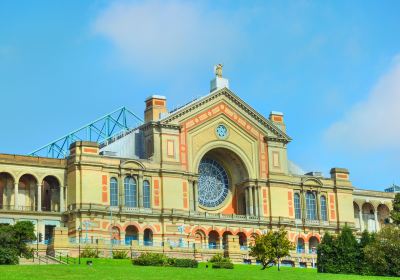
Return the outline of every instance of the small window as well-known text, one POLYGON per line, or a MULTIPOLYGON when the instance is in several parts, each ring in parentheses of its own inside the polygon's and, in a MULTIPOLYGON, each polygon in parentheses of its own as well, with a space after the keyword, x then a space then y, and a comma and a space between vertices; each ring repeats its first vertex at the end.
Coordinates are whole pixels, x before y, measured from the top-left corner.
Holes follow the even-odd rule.
POLYGON ((110 181, 110 206, 118 206, 118 182, 116 178, 111 178, 110 181))
POLYGON ((327 215, 327 211, 326 198, 325 196, 321 196, 320 200, 321 206, 321 218, 323 221, 327 221, 328 220, 327 215))
POLYGON ((151 195, 150 184, 148 180, 145 180, 143 183, 143 207, 146 208, 151 208, 151 195))

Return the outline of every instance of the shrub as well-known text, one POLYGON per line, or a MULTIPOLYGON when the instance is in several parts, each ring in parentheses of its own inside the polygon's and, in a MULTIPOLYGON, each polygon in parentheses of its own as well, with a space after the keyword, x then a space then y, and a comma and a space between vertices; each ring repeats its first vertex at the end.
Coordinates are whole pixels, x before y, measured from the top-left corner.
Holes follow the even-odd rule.
POLYGON ((126 251, 120 251, 116 250, 112 252, 113 256, 113 259, 128 259, 128 252, 126 251))
POLYGON ((165 255, 156 253, 143 253, 138 257, 132 260, 133 265, 150 266, 166 266, 168 263, 168 259, 165 255))
POLYGON ((215 269, 233 269, 234 267, 233 263, 231 262, 216 262, 212 264, 212 268, 215 269))
POLYGON ((80 257, 85 258, 99 258, 99 254, 97 250, 96 249, 92 249, 90 246, 86 246, 83 250, 80 255, 80 257))
POLYGON ((14 265, 19 263, 18 253, 17 250, 16 250, 9 248, 1 248, 0 246, 0 265, 14 265))
POLYGON ((196 260, 190 259, 183 259, 173 258, 169 258, 168 261, 169 266, 178 267, 192 268, 196 268, 198 267, 198 263, 196 260))
POLYGON ((214 263, 220 262, 223 261, 224 257, 223 255, 218 253, 219 254, 215 254, 209 261, 209 262, 214 263))

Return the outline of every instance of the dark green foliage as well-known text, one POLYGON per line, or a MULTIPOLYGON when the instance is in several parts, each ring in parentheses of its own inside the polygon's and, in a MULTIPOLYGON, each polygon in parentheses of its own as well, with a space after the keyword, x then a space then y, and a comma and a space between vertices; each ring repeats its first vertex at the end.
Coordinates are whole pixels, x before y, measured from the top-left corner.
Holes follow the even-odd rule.
POLYGON ((198 263, 196 260, 192 259, 184 259, 172 258, 168 258, 168 265, 173 267, 190 268, 196 268, 198 267, 198 263))
POLYGON ((143 253, 138 257, 132 260, 133 265, 150 266, 166 266, 168 263, 168 259, 164 254, 152 253, 143 253))
POLYGON ((317 251, 317 268, 318 272, 327 273, 327 272, 334 273, 338 273, 335 269, 336 250, 335 249, 334 240, 332 236, 327 232, 323 237, 321 242, 318 246, 317 251))
POLYGON ((358 266, 357 268, 358 274, 365 275, 372 275, 373 273, 373 269, 370 263, 366 258, 364 250, 364 248, 375 240, 375 235, 374 233, 370 234, 366 229, 362 234, 359 244, 359 251, 358 266))
POLYGON ((14 265, 19 263, 18 254, 19 253, 15 250, 10 248, 4 248, 0 247, 0 265, 4 265, 5 264, 10 265, 14 265))
POLYGON ((128 252, 123 250, 122 251, 116 250, 112 252, 113 258, 114 259, 128 259, 128 252))
POLYGON ((34 227, 32 222, 26 221, 21 221, 23 222, 18 222, 14 225, 0 225, 0 242, 1 246, 0 255, 0 264, 17 264, 20 256, 27 258, 31 258, 33 255, 33 250, 26 244, 35 240, 34 227))
POLYGON ((197 268, 199 263, 195 260, 191 259, 185 259, 169 258, 163 254, 155 253, 143 253, 138 257, 132 260, 133 265, 148 266, 169 266, 176 267, 197 268))
POLYGON ((233 269, 234 267, 233 263, 231 262, 216 262, 212 264, 212 268, 215 269, 233 269))
POLYGON ((99 258, 99 254, 98 250, 90 247, 91 246, 86 246, 83 250, 80 255, 81 258, 99 258))
POLYGON ((400 193, 397 193, 393 201, 393 209, 390 213, 390 216, 393 221, 394 224, 398 226, 400 226, 400 193))
POLYGON ((365 259, 370 265, 370 270, 374 275, 391 276, 395 276, 400 277, 400 229, 397 227, 391 226, 387 226, 383 228, 369 244, 365 246, 364 250, 365 259))

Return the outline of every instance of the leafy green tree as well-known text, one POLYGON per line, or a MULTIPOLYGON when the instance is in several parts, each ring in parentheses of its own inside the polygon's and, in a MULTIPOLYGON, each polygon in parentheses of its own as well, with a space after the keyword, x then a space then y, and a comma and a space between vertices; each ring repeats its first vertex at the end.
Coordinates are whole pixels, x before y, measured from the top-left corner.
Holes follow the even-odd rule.
POLYGON ((400 193, 397 193, 393 201, 393 209, 390 213, 390 216, 393 221, 394 224, 398 226, 400 226, 400 193))
POLYGON ((253 246, 251 246, 250 255, 254 257, 262 263, 263 269, 270 267, 275 263, 279 264, 278 265, 278 270, 280 270, 280 260, 285 257, 290 255, 290 250, 294 249, 294 244, 288 240, 287 236, 287 232, 282 228, 278 231, 270 231, 266 234, 257 237, 253 246))
POLYGON ((375 240, 375 234, 373 233, 369 233, 366 229, 362 234, 359 244, 358 248, 359 252, 358 265, 357 269, 357 273, 363 275, 369 275, 373 274, 373 271, 369 261, 367 260, 364 252, 364 248, 368 246, 370 244, 375 240))
POLYGON ((326 232, 323 237, 320 244, 318 245, 317 252, 317 271, 323 273, 337 273, 335 263, 336 253, 336 249, 334 239, 329 233, 330 232, 326 232))
POLYGON ((363 250, 366 261, 370 264, 373 274, 378 275, 395 276, 400 277, 400 228, 392 226, 385 226, 380 232, 376 234, 376 236, 363 250))
POLYGON ((336 262, 340 269, 339 273, 351 274, 355 274, 357 271, 357 261, 359 258, 359 250, 357 241, 352 231, 348 226, 343 227, 341 232, 338 236, 336 240, 336 250, 337 258, 336 262))
POLYGON ((0 264, 14 264, 18 263, 18 257, 22 256, 30 259, 33 255, 33 250, 26 244, 35 240, 34 228, 32 223, 28 221, 21 221, 23 222, 18 222, 14 225, 4 225, 0 226, 0 264))

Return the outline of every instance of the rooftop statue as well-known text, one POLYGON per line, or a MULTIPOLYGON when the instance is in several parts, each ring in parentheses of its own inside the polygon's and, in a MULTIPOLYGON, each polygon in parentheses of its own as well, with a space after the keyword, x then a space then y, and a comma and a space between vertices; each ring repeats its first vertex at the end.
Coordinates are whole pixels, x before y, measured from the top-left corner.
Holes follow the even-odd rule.
POLYGON ((222 78, 222 71, 223 65, 221 64, 217 64, 216 66, 215 64, 214 71, 216 76, 220 78, 222 78))

